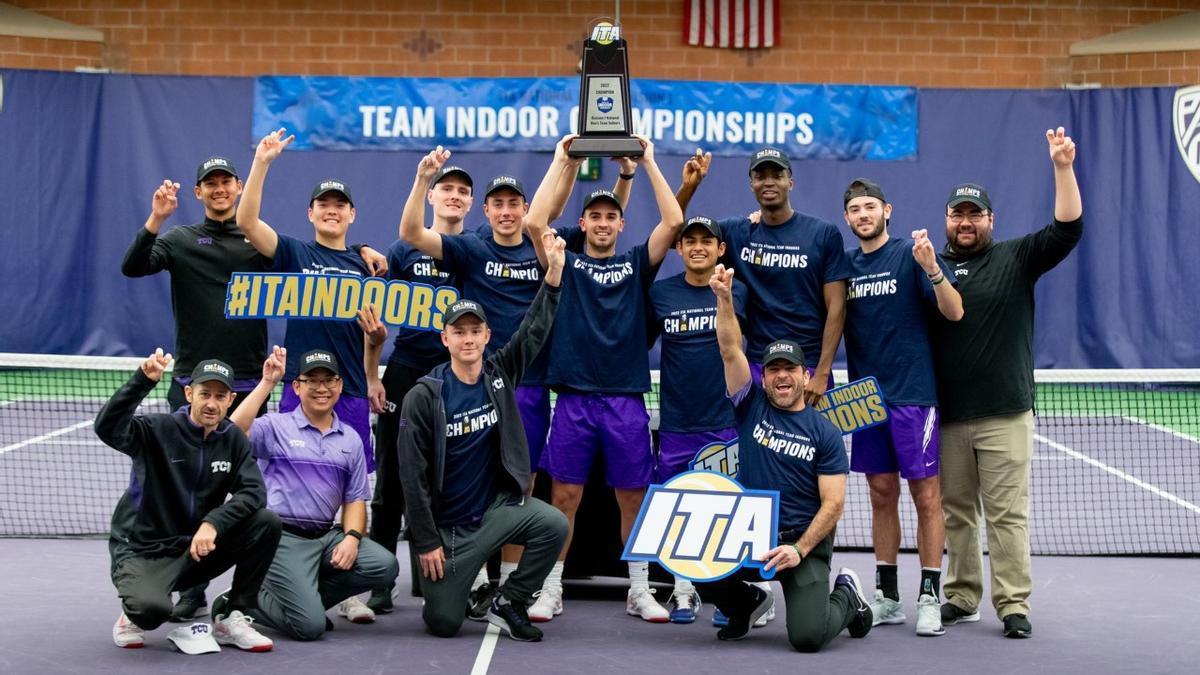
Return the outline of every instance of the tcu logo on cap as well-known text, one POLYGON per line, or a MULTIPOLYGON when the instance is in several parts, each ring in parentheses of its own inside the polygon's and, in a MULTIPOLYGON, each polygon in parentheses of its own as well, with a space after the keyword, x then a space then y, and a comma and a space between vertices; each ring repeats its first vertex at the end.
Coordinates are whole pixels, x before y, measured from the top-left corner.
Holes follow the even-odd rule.
POLYGON ((335 190, 344 191, 345 187, 343 183, 337 181, 329 180, 321 183, 320 188, 323 190, 335 190))
POLYGON ((961 187, 956 190, 955 196, 967 196, 980 197, 981 193, 979 189, 967 187, 961 187))
POLYGON ((325 353, 314 353, 316 354, 311 354, 306 357, 305 362, 306 364, 316 362, 318 361, 327 363, 331 361, 330 355, 325 353))
POLYGON ((203 367, 203 372, 215 372, 223 376, 227 377, 229 373, 228 369, 219 364, 211 363, 207 364, 203 367))

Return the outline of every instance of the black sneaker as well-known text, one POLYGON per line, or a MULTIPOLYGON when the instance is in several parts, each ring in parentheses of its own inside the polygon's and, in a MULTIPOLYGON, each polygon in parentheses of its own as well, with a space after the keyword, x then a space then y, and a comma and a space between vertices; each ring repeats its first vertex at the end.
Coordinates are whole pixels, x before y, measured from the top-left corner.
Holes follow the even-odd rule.
POLYGON ((529 619, 526 608, 510 602, 497 593, 486 611, 486 621, 507 633, 513 640, 532 642, 541 641, 543 634, 541 630, 533 626, 529 619))
POLYGON ((943 625, 954 625, 958 623, 970 623, 980 621, 980 615, 978 610, 972 611, 965 610, 950 602, 946 602, 941 605, 940 612, 943 625))
POLYGON ((861 583, 857 575, 851 568, 840 568, 835 583, 835 589, 844 588, 850 597, 851 603, 850 607, 854 615, 847 627, 849 635, 854 638, 861 638, 866 636, 870 631, 873 624, 873 613, 862 589, 861 583))
POLYGON ((483 622, 488 620, 489 609, 497 595, 496 591, 489 582, 479 586, 470 592, 466 612, 466 618, 473 621, 483 622))
POLYGON ((218 621, 229 613, 228 607, 229 601, 229 594, 232 588, 217 595, 212 604, 212 615, 214 622, 218 621))
POLYGON ((393 587, 389 587, 374 589, 366 603, 367 607, 377 614, 386 614, 392 612, 394 608, 394 604, 392 596, 393 587))
POLYGON ((180 594, 179 600, 175 603, 168 621, 180 623, 192 621, 209 613, 208 605, 203 593, 195 594, 185 592, 180 594))
POLYGON ((747 613, 735 613, 726 615, 728 623, 717 632, 718 639, 727 641, 740 640, 746 637, 755 623, 773 607, 774 601, 774 595, 753 585, 748 586, 754 593, 754 603, 751 610, 747 613))
POLYGON ((1003 618, 1004 632, 1004 636, 1008 638, 1021 639, 1032 637, 1032 629, 1031 624, 1025 614, 1011 614, 1003 618))

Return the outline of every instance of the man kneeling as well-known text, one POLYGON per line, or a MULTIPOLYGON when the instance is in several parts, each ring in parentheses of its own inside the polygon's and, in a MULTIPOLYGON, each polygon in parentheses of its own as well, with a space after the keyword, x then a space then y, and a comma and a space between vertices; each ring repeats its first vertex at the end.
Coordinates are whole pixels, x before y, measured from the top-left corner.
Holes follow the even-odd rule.
POLYGON ((465 618, 464 609, 480 566, 506 543, 520 544, 525 547, 518 567, 498 590, 487 615, 488 621, 520 641, 540 641, 543 633, 529 622, 527 607, 554 564, 568 533, 566 519, 560 511, 537 499, 524 496, 532 478, 528 446, 514 394, 525 371, 547 341, 557 309, 565 243, 548 232, 543 237, 548 267, 541 287, 512 340, 486 360, 483 356, 490 334, 485 313, 478 303, 463 298, 446 310, 442 337, 451 361, 435 368, 405 395, 400 424, 400 474, 407 505, 410 544, 418 554, 421 570, 420 586, 425 600, 423 619, 431 632, 444 638, 456 634, 465 618))
MULTIPOLYGON (((353 598, 339 605, 339 613, 355 622, 372 622, 374 615, 351 596, 392 583, 398 572, 396 556, 361 534, 366 528, 366 499, 370 497, 362 443, 359 435, 333 412, 342 387, 337 360, 330 351, 314 350, 301 356, 298 376, 292 383, 301 405, 288 413, 270 413, 255 420, 254 413, 283 377, 287 351, 277 346, 264 362, 261 382, 230 419, 247 433, 266 480, 269 506, 282 520, 283 534, 258 598, 258 608, 250 613, 258 621, 301 641, 318 639, 328 627, 325 611, 347 598, 353 598), (332 526, 340 505, 343 514, 340 527, 332 526)), ((223 599, 220 595, 214 603, 214 612, 218 612, 223 599)))

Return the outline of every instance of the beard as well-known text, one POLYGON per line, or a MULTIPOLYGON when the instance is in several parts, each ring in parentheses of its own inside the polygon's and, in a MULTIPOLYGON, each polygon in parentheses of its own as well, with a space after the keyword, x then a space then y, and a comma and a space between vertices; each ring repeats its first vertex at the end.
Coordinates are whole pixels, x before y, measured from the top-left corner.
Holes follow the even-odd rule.
POLYGON ((772 388, 764 388, 768 401, 777 408, 788 410, 795 406, 797 402, 803 398, 804 394, 804 388, 797 383, 790 394, 784 395, 778 393, 772 388))

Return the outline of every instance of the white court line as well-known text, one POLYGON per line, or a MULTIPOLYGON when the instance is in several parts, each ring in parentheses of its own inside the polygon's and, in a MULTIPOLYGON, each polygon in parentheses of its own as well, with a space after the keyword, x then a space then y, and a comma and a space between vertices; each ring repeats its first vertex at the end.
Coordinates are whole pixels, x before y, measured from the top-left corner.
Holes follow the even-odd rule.
POLYGON ((1131 475, 1085 455, 1039 434, 1034 434, 1035 439, 1069 456, 1084 462, 1128 482, 1170 502, 1194 512, 1200 515, 1200 507, 1173 494, 1139 479, 1131 475))
POLYGON ((471 675, 486 675, 497 643, 500 632, 496 626, 489 623, 482 643, 471 671, 471 675))
POLYGON ((87 420, 82 422, 34 437, 0 448, 0 455, 31 445, 39 443, 74 431, 92 425, 92 420, 87 420))
POLYGON ((48 439, 40 442, 39 445, 66 446, 85 446, 108 447, 105 443, 97 439, 48 439))
POLYGON ((0 407, 4 407, 10 405, 17 401, 11 400, 3 400, 5 401, 0 401, 0 407))
POLYGON ((1193 443, 1200 444, 1200 438, 1176 430, 1165 426, 1150 422, 1146 420, 1133 416, 1122 416, 1126 420, 1141 425, 1143 425, 1156 430, 1193 443))

